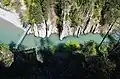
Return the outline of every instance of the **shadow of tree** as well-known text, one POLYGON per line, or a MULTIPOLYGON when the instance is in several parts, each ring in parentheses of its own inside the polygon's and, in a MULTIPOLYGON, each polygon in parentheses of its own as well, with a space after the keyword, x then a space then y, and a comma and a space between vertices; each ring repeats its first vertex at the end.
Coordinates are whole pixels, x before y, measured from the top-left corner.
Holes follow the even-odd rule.
MULTIPOLYGON (((119 79, 119 77, 117 78, 115 73, 118 73, 119 65, 119 61, 115 63, 117 65, 115 68, 114 63, 112 63, 108 57, 100 56, 99 55, 93 56, 86 56, 82 54, 77 51, 74 50, 74 45, 71 50, 69 46, 68 48, 64 43, 61 43, 55 47, 55 54, 53 54, 50 48, 43 47, 42 50, 40 47, 38 51, 38 52, 43 58, 43 63, 39 62, 36 57, 35 49, 24 50, 20 51, 17 50, 13 51, 14 55, 14 62, 11 66, 11 67, 5 69, 3 68, 1 72, 1 79, 74 79, 72 78, 78 79, 119 79), (112 73, 115 72, 114 74, 112 73)), ((119 60, 119 55, 118 58, 119 60)), ((2 66, 1 67, 2 69, 2 66)))
POLYGON ((28 47, 24 45, 20 45, 18 49, 21 50, 26 50, 24 49, 28 47))
POLYGON ((9 43, 9 48, 10 50, 14 50, 14 49, 16 45, 16 43, 12 41, 9 43))

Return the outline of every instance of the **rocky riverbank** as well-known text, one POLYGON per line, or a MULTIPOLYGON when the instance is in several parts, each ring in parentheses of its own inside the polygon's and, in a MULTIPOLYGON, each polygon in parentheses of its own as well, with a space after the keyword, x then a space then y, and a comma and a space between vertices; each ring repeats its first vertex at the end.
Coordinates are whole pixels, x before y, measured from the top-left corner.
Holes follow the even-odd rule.
POLYGON ((23 29, 21 30, 25 30, 23 27, 23 26, 20 21, 19 16, 17 13, 4 10, 5 9, 0 8, 0 18, 1 18, 13 24, 17 27, 23 29))
MULTIPOLYGON (((61 15, 61 17, 57 15, 56 8, 53 6, 57 6, 55 5, 51 6, 47 14, 48 16, 47 21, 44 17, 43 20, 36 24, 37 23, 35 23, 31 25, 35 27, 32 27, 28 32, 28 34, 33 34, 37 37, 48 37, 53 33, 58 33, 61 40, 65 37, 71 35, 78 36, 82 34, 93 33, 106 33, 110 27, 112 23, 113 22, 114 22, 114 18, 110 20, 111 21, 106 21, 109 19, 105 19, 109 16, 108 15, 107 13, 101 14, 103 10, 104 13, 104 9, 100 6, 94 4, 94 2, 93 1, 91 5, 87 10, 85 7, 86 12, 82 10, 85 10, 79 8, 81 7, 77 5, 75 1, 74 4, 69 4, 67 7, 63 8, 60 15, 61 15), (95 6, 96 6, 96 8, 92 7, 95 6), (81 11, 79 12, 79 10, 81 10, 81 11), (73 10, 73 14, 72 12, 73 10), (98 12, 95 12, 96 11, 98 12)), ((0 9, 0 17, 1 17, 10 22, 23 29, 22 26, 25 21, 27 14, 26 16, 26 12, 25 14, 27 8, 23 0, 17 3, 21 3, 21 4, 17 10, 13 12, 9 12, 2 9, 0 9)), ((119 31, 119 26, 120 18, 118 18, 118 19, 114 24, 112 30, 111 28, 110 33, 114 32, 115 31, 119 31)), ((86 7, 88 6, 87 4, 86 7)), ((27 22, 26 24, 28 25, 27 22)), ((41 16, 43 16, 42 14, 41 16)))

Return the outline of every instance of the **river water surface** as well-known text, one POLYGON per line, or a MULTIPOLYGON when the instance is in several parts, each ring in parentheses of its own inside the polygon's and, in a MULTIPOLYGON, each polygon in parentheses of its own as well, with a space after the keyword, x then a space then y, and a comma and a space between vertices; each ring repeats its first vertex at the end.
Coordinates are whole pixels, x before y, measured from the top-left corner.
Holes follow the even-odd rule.
MULTIPOLYGON (((23 41, 21 45, 23 45, 27 48, 31 48, 37 46, 43 46, 52 45, 56 45, 60 43, 65 43, 69 40, 73 41, 71 40, 77 41, 81 43, 84 43, 86 41, 93 40, 98 43, 100 43, 103 37, 101 35, 97 34, 93 34, 89 33, 91 34, 82 35, 81 34, 78 38, 73 36, 69 36, 65 38, 64 37, 62 41, 58 39, 60 38, 58 36, 57 34, 53 34, 49 37, 46 38, 36 37, 35 36, 31 34, 32 35, 27 35, 23 41)), ((0 41, 5 43, 8 44, 9 44, 13 41, 15 43, 17 43, 24 32, 23 30, 17 27, 13 24, 1 18, 0 19, 0 41)), ((109 42, 109 39, 107 38, 106 37, 105 42, 109 42)))

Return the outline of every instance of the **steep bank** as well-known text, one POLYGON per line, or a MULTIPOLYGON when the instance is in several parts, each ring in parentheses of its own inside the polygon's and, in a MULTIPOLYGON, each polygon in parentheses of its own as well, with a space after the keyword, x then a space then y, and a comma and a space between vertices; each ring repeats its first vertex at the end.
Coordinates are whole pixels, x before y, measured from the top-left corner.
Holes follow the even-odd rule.
MULTIPOLYGON (((25 0, 20 0, 18 3, 22 4, 16 9, 15 9, 20 18, 22 23, 31 24, 32 28, 27 34, 34 33, 35 36, 39 37, 43 37, 48 36, 48 37, 53 33, 58 33, 61 39, 64 37, 71 35, 78 36, 81 34, 94 33, 106 33, 114 20, 119 16, 118 13, 120 12, 118 6, 118 9, 116 9, 119 4, 117 4, 111 1, 107 2, 106 1, 106 0, 101 1, 97 0, 92 1, 88 0, 88 2, 86 1, 80 2, 69 0, 62 1, 58 0, 57 1, 51 0, 51 2, 47 1, 39 2, 29 1, 31 2, 25 0), (51 3, 52 2, 54 3, 51 3), (28 3, 30 4, 27 4, 28 3)), ((118 19, 113 26, 113 27, 110 31, 110 33, 113 33, 115 31, 119 31, 119 27, 120 19, 119 17, 118 19)), ((15 0, 14 0, 13 2, 13 4, 15 0)))
POLYGON ((10 12, 0 8, 0 18, 1 18, 13 24, 17 27, 23 30, 25 30, 22 25, 19 18, 18 14, 14 12, 10 12))

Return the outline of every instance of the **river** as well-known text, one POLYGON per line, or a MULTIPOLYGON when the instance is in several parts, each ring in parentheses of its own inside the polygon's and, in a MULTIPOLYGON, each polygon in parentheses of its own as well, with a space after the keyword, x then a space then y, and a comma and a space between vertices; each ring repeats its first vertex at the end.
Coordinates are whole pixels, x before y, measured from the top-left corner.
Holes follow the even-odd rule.
MULTIPOLYGON (((73 36, 70 36, 63 38, 62 42, 61 39, 60 41, 58 36, 57 34, 53 34, 49 37, 43 38, 39 37, 35 37, 35 36, 31 34, 32 35, 27 35, 23 41, 21 45, 22 45, 27 48, 31 48, 37 46, 46 46, 50 45, 51 46, 56 45, 60 43, 65 43, 69 40, 72 40, 77 41, 81 43, 83 43, 90 40, 94 40, 95 42, 100 43, 102 39, 102 36, 99 34, 92 34, 91 33, 84 35, 80 35, 78 38, 73 36)), ((0 41, 4 43, 9 44, 13 41, 15 43, 17 43, 24 32, 23 30, 17 27, 13 24, 1 18, 0 19, 0 41)), ((107 38, 106 37, 105 42, 109 42, 109 39, 107 38)))

